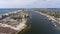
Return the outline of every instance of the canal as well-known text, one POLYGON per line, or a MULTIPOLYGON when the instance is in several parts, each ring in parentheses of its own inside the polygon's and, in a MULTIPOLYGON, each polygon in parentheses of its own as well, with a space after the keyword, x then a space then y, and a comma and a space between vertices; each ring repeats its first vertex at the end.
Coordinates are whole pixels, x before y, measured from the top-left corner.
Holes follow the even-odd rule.
POLYGON ((31 11, 28 12, 30 13, 32 18, 31 19, 32 24, 31 22, 31 28, 23 34, 60 34, 60 30, 55 29, 53 24, 52 23, 52 22, 47 19, 44 18, 48 18, 44 16, 35 12, 31 11))

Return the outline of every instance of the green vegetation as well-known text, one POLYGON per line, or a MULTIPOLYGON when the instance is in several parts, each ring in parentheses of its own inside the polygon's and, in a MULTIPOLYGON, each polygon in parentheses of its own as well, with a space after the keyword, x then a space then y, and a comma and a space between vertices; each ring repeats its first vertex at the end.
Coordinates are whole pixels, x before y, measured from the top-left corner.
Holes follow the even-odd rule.
POLYGON ((56 12, 46 11, 38 11, 44 13, 45 13, 51 16, 54 16, 56 18, 60 18, 60 12, 56 12))

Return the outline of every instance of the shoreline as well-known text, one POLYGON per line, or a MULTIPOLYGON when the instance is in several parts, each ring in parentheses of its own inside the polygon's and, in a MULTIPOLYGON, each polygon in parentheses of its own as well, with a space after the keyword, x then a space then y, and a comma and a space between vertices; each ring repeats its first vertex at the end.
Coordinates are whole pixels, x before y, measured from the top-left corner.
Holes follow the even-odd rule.
MULTIPOLYGON (((15 32, 16 34, 21 31, 27 27, 26 23, 28 19, 22 18, 22 22, 20 24, 20 21, 18 25, 16 25, 16 27, 6 24, 2 23, 0 23, 0 26, 3 28, 7 28, 7 27, 16 31, 18 32, 15 32)), ((19 12, 23 12, 21 11, 18 10, 18 11, 11 12, 0 15, 0 16, 4 15, 2 16, 6 15, 8 16, 8 15, 19 12)), ((23 15, 23 14, 22 13, 22 15, 23 15)), ((2 18, 3 18, 4 17, 2 17, 2 18)))
POLYGON ((22 12, 19 10, 15 10, 17 11, 7 12, 9 13, 0 14, 0 18, 2 15, 7 15, 12 14, 18 12, 22 12))
MULTIPOLYGON (((48 20, 51 20, 53 24, 55 27, 58 27, 58 24, 60 24, 60 22, 58 22, 57 20, 55 20, 55 18, 53 16, 50 16, 50 15, 36 11, 33 11, 42 15, 46 16, 46 17, 48 17, 48 20), (57 22, 55 23, 55 22, 57 22), (56 24, 56 23, 58 23, 56 24)), ((60 27, 59 27, 60 28, 60 27)))
MULTIPOLYGON (((18 28, 19 25, 21 27, 21 24, 23 24, 22 27, 24 25, 27 26, 25 24, 27 20, 23 19, 21 20, 23 20, 22 23, 19 23, 18 27, 17 25, 16 27, 10 26, 12 25, 4 24, 0 23, 1 27, 8 27, 15 30, 19 30, 19 26, 18 28)), ((15 12, 11 12, 3 14, 3 15, 7 15, 19 12, 21 11, 13 11, 15 12)))
POLYGON ((18 34, 23 34, 31 28, 31 25, 28 26, 28 24, 21 32, 20 30, 18 34))

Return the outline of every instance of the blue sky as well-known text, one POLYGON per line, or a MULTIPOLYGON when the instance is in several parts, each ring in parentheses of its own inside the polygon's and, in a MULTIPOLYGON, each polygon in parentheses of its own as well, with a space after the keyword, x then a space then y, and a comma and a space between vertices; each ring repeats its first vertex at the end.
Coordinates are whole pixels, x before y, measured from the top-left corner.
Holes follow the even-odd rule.
POLYGON ((0 0, 0 8, 60 8, 60 0, 0 0))

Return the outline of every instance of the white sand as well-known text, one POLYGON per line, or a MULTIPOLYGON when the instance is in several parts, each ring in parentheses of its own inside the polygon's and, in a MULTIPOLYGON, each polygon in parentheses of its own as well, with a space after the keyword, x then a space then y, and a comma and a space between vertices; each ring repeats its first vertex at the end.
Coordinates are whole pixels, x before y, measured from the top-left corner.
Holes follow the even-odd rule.
POLYGON ((17 25, 15 26, 17 27, 14 27, 10 25, 0 23, 0 26, 3 27, 7 27, 11 28, 15 30, 20 30, 25 29, 23 28, 27 25, 25 25, 26 21, 25 19, 22 19, 22 22, 17 25))

